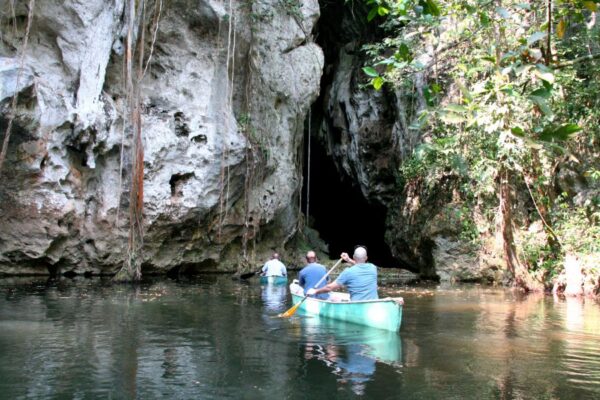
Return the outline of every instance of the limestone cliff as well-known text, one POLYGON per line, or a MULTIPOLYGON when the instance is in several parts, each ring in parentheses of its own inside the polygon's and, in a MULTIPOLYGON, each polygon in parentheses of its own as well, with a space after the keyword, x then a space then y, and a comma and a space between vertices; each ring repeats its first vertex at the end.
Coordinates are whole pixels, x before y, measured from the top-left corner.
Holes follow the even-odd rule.
MULTIPOLYGON (((140 88, 143 107, 145 253, 143 272, 164 272, 176 267, 193 268, 234 269, 239 262, 261 252, 260 243, 281 247, 294 233, 298 220, 297 197, 301 179, 297 166, 305 113, 318 94, 323 61, 322 51, 309 37, 320 14, 317 0, 303 0, 293 8, 278 0, 238 1, 178 0, 151 4, 162 7, 157 29, 146 32, 149 60, 140 88), (262 241, 254 248, 258 234, 262 241)), ((21 64, 21 50, 27 19, 27 1, 17 1, 12 19, 11 2, 0 2, 4 14, 0 61, 1 130, 4 135, 12 111, 15 117, 0 188, 0 273, 112 273, 121 265, 126 249, 129 169, 131 161, 130 135, 124 129, 126 94, 123 81, 124 0, 99 1, 47 0, 35 2, 28 47, 21 64), (15 111, 10 106, 14 94, 19 94, 15 111)))

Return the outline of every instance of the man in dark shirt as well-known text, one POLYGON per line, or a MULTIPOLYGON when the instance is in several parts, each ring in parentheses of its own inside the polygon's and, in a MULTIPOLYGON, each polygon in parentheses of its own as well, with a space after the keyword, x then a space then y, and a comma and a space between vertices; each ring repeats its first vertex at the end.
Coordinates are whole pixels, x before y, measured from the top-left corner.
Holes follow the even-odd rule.
MULTIPOLYGON (((325 267, 317 262, 316 253, 312 250, 307 252, 306 257, 307 264, 299 273, 299 284, 303 287, 305 296, 309 289, 313 288, 323 288, 327 283, 327 279, 325 279, 316 287, 314 286, 326 275, 327 271, 325 267)), ((329 299, 329 293, 324 293, 314 296, 315 297, 321 299, 329 299)))

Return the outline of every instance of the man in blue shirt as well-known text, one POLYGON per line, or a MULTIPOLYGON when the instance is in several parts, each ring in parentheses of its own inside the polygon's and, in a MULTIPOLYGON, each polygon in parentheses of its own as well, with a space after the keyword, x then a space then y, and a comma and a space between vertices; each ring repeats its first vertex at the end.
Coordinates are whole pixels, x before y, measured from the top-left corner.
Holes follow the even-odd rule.
MULTIPOLYGON (((308 290, 312 288, 322 288, 327 284, 327 280, 325 278, 320 284, 319 281, 328 273, 325 267, 317 262, 316 253, 312 250, 307 252, 306 257, 307 264, 299 273, 299 283, 304 289, 304 294, 306 295, 308 290), (315 286, 318 282, 319 286, 315 286)), ((328 292, 313 296, 320 299, 328 299, 329 296, 328 292)))
POLYGON ((335 281, 322 288, 308 290, 306 295, 311 295, 325 293, 336 290, 342 287, 346 287, 349 293, 352 301, 369 300, 378 299, 377 286, 377 269, 375 265, 367 262, 367 252, 365 247, 357 247, 354 252, 353 259, 350 259, 347 253, 342 253, 341 258, 354 265, 341 273, 335 281))

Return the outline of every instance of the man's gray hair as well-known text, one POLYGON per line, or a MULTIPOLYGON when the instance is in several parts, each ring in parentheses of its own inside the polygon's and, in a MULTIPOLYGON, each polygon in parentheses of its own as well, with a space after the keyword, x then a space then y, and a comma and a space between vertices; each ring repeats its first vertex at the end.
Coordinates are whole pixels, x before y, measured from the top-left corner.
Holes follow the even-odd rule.
POLYGON ((357 247, 354 251, 353 258, 355 261, 360 262, 365 262, 367 259, 367 250, 363 247, 357 247))

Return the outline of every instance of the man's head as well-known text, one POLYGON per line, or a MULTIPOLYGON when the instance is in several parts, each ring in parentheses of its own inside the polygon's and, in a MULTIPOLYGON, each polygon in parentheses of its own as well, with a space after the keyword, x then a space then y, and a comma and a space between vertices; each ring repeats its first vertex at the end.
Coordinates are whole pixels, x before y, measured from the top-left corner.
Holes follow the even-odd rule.
POLYGON ((353 255, 353 259, 358 263, 363 263, 367 261, 367 250, 363 247, 358 246, 354 251, 353 255))
POLYGON ((317 259, 316 254, 315 252, 311 250, 312 251, 308 251, 306 255, 306 260, 308 263, 312 263, 316 262, 317 259))
POLYGON ((272 255, 271 259, 279 259, 279 254, 276 252, 275 251, 272 255))

